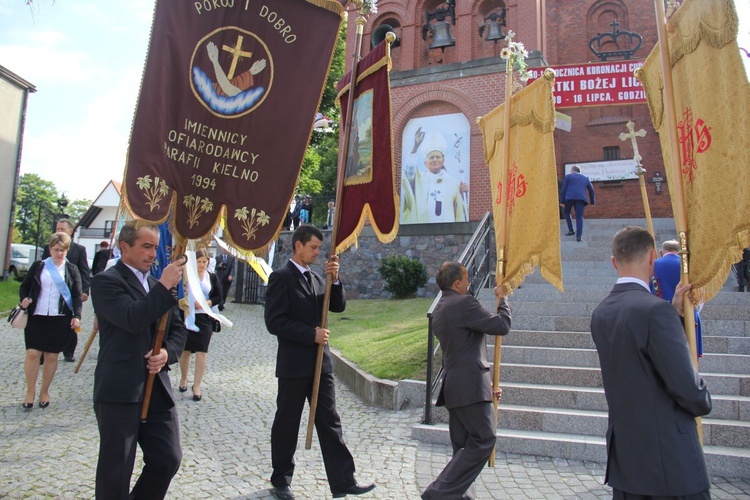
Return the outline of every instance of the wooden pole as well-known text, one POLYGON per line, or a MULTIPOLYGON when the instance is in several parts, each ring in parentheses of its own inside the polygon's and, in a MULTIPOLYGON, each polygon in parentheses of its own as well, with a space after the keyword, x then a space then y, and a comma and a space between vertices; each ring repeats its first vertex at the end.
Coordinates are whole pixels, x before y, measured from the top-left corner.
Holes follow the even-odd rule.
POLYGON ((92 332, 85 345, 84 350, 75 368, 74 369, 74 373, 77 374, 83 362, 86 357, 89 350, 99 330, 98 327, 98 321, 95 316, 94 323, 92 332))
MULTIPOLYGON (((673 201, 675 224, 680 244, 681 272, 680 286, 688 283, 689 260, 689 252, 687 240, 688 233, 685 196, 681 173, 679 148, 678 144, 676 110, 668 40, 664 4, 663 0, 654 0, 656 15, 663 78, 664 82, 664 95, 665 117, 667 121, 667 130, 669 141, 670 161, 665 167, 671 174, 670 191, 673 201)), ((695 330, 694 305, 686 293, 684 304, 684 322, 687 340, 694 366, 698 369, 698 362, 695 330)), ((703 442, 702 423, 701 417, 695 417, 701 443, 703 442)))
MULTIPOLYGON (((156 355, 160 354, 163 339, 169 317, 170 311, 166 311, 160 318, 156 333, 152 350, 152 355, 156 355)), ((147 377, 141 415, 141 422, 144 423, 147 421, 148 412, 155 378, 155 374, 149 373, 147 377)), ((182 252, 182 245, 175 245, 173 248, 173 255, 182 252)), ((186 262, 188 258, 182 254, 179 258, 185 259, 186 262)))
MULTIPOLYGON (((503 141, 503 154, 499 178, 501 183, 500 194, 500 206, 498 211, 501 215, 500 220, 496 221, 497 225, 496 240, 497 254, 496 286, 500 286, 504 277, 506 258, 505 254, 507 241, 507 217, 508 195, 510 188, 507 181, 510 157, 511 104, 513 80, 513 70, 510 57, 506 62, 506 78, 503 141)), ((495 430, 496 432, 499 410, 499 398, 495 395, 499 392, 502 336, 494 336, 493 374, 492 388, 493 392, 493 406, 495 418, 495 430)), ((494 446, 488 462, 489 467, 494 467, 496 449, 496 445, 494 446)), ((499 299, 496 308, 499 304, 499 299)))
MULTIPOLYGON (((349 146, 349 138, 351 131, 355 92, 357 83, 358 71, 358 65, 361 55, 361 47, 364 27, 366 20, 364 16, 360 14, 356 20, 356 30, 355 43, 347 103, 346 115, 344 119, 342 148, 340 150, 337 178, 337 185, 333 226, 331 231, 329 260, 333 260, 334 255, 341 212, 341 196, 344 188, 345 172, 349 146)), ((305 449, 310 450, 312 443, 312 437, 317 407, 322 366, 325 345, 318 345, 310 402, 310 409, 305 444, 305 449)), ((326 328, 327 326, 333 281, 331 275, 327 273, 320 328, 326 328)))
POLYGON ((637 166, 636 173, 639 178, 639 183, 644 209, 647 225, 648 231, 655 239, 655 235, 648 197, 645 181, 645 177, 646 171, 639 162, 637 166))

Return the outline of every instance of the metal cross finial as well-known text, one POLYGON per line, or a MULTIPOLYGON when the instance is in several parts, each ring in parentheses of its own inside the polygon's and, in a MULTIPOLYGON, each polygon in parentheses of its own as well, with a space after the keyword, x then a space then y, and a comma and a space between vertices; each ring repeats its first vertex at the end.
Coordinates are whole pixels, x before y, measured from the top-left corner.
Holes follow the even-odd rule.
POLYGON ((630 138, 634 153, 634 158, 640 171, 642 157, 639 153, 637 144, 636 137, 643 137, 646 135, 646 131, 643 129, 636 131, 634 129, 634 121, 628 121, 626 125, 630 133, 623 133, 625 132, 619 134, 619 138, 622 142, 630 138))

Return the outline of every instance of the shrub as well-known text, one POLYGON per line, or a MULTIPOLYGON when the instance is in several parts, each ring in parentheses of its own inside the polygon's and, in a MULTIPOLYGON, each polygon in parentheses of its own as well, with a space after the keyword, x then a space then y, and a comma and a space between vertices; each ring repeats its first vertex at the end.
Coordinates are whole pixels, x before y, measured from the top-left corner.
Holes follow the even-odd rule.
POLYGON ((422 286, 427 282, 428 278, 425 266, 422 262, 415 258, 397 255, 392 255, 382 259, 378 270, 386 283, 385 289, 398 299, 411 297, 415 296, 417 289, 422 286))

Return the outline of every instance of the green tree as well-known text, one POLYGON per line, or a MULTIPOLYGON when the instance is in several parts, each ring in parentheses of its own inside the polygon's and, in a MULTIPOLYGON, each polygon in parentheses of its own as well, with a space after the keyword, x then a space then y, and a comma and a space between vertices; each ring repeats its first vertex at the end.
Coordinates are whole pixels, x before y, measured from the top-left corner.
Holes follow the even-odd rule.
POLYGON ((92 204, 92 201, 88 199, 78 199, 70 203, 65 210, 65 212, 68 216, 74 223, 78 223, 82 217, 92 204))
POLYGON ((340 110, 336 105, 335 99, 338 92, 337 83, 344 76, 346 53, 346 22, 339 32, 330 69, 319 107, 319 111, 332 120, 331 131, 314 130, 311 137, 302 167, 296 193, 313 197, 314 209, 313 214, 314 218, 313 223, 319 226, 325 223, 327 214, 326 202, 335 198, 338 157, 338 129, 340 110))
POLYGON ((58 194, 55 185, 50 181, 45 180, 36 174, 25 174, 20 177, 18 191, 16 207, 15 226, 20 233, 22 243, 31 244, 37 244, 47 241, 51 233, 57 211, 57 204, 58 194))

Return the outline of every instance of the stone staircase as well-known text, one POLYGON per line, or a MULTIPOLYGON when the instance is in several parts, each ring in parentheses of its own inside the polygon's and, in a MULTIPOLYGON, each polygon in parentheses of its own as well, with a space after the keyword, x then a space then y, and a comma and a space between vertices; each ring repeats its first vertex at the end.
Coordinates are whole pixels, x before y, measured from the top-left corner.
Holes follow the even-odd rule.
MULTIPOLYGON (((610 245, 615 232, 627 224, 645 226, 645 219, 623 220, 587 220, 583 242, 577 243, 573 237, 561 236, 565 292, 559 292, 541 278, 538 273, 530 275, 510 299, 513 310, 513 329, 503 340, 501 378, 503 397, 499 413, 498 448, 502 452, 601 462, 606 462, 605 435, 607 424, 607 405, 603 390, 597 355, 589 330, 591 312, 610 291, 616 279, 616 274, 610 263, 610 245)), ((703 421, 704 444, 709 470, 715 476, 750 478, 750 293, 738 293, 734 276, 730 274, 724 289, 703 308, 704 352, 699 368, 712 394, 713 410, 703 421)), ((419 440, 449 444, 446 411, 433 407, 434 425, 419 424, 413 428, 413 436, 419 440)), ((676 237, 673 219, 655 219, 654 223, 657 242, 676 237)), ((495 305, 492 291, 488 290, 479 298, 489 310, 495 305)), ((492 337, 488 337, 488 349, 491 357, 493 352, 492 337)), ((561 223, 561 235, 567 231, 561 223)))

